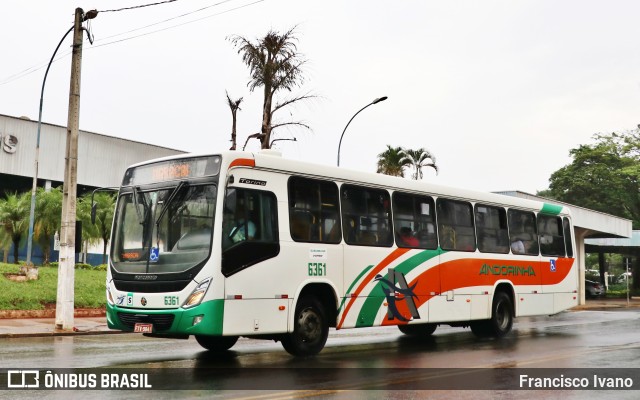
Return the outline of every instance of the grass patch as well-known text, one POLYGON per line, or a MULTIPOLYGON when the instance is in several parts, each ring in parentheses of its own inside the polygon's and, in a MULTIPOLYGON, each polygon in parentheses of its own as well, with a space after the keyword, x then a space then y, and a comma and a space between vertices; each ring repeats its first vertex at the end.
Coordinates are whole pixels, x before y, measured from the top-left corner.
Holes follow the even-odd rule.
MULTIPOLYGON (((0 263, 0 310, 44 310, 46 305, 55 304, 57 295, 58 273, 57 267, 39 266, 39 280, 20 282, 10 281, 4 273, 14 274, 19 272, 19 266, 15 264, 8 264, 0 263)), ((75 269, 75 277, 74 302, 76 308, 99 308, 104 307, 106 302, 105 290, 106 271, 93 269, 75 269)))

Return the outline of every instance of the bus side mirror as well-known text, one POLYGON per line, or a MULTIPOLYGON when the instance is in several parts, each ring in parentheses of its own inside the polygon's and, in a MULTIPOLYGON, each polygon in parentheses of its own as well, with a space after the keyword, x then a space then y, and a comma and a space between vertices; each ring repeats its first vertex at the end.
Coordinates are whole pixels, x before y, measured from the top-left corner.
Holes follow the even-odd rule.
POLYGON ((91 212, 91 223, 94 224, 95 224, 96 218, 97 207, 97 203, 92 203, 91 212))

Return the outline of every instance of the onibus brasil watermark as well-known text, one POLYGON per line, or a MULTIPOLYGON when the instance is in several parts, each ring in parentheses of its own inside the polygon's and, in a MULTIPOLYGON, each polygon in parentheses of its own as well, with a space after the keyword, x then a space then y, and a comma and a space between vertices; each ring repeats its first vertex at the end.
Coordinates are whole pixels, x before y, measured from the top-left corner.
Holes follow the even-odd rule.
POLYGON ((44 388, 49 389, 151 389, 152 385, 150 383, 148 374, 144 373, 109 373, 105 372, 97 373, 85 373, 67 372, 61 373, 48 370, 43 372, 38 370, 9 370, 7 373, 7 388, 12 389, 40 389, 44 388))

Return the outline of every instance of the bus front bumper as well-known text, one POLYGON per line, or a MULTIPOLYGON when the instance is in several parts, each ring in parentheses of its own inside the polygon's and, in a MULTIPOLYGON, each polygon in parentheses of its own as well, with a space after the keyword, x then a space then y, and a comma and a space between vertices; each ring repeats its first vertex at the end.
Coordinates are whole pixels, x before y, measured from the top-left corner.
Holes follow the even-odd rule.
POLYGON ((110 329, 133 332, 136 324, 152 324, 152 333, 167 335, 208 335, 221 336, 223 332, 222 326, 224 313, 224 300, 212 300, 187 309, 180 308, 176 309, 152 309, 128 308, 115 305, 107 304, 106 310, 107 324, 110 329))

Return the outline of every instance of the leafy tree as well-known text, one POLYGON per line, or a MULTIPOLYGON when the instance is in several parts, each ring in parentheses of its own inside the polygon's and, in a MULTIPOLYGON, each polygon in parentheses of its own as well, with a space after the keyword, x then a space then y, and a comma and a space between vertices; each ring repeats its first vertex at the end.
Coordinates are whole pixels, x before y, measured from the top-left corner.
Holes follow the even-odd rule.
POLYGON ((5 199, 0 201, 0 222, 5 233, 9 237, 14 247, 14 263, 18 265, 18 258, 20 243, 26 236, 29 223, 30 199, 29 192, 19 195, 15 193, 13 194, 6 194, 5 199))
POLYGON ((640 228, 640 127, 638 130, 607 134, 594 134, 595 143, 580 146, 569 151, 574 161, 551 174, 549 191, 545 193, 556 199, 580 206, 626 218, 632 219, 635 229, 640 228))
POLYGON ((408 149, 401 149, 402 157, 401 162, 406 165, 410 165, 414 171, 411 177, 415 180, 422 179, 423 175, 422 167, 432 167, 435 171, 437 175, 438 171, 438 167, 436 164, 436 159, 434 155, 424 148, 420 148, 416 150, 408 149))
POLYGON ((251 91, 257 88, 263 88, 263 103, 261 132, 252 136, 261 140, 261 147, 266 150, 270 147, 272 131, 277 128, 288 125, 295 125, 310 129, 308 125, 301 122, 295 122, 273 123, 273 115, 279 110, 296 102, 314 97, 308 94, 286 99, 279 103, 274 103, 274 96, 279 92, 284 90, 290 92, 303 83, 302 68, 306 61, 297 50, 297 40, 293 28, 282 34, 272 30, 263 37, 253 42, 241 36, 233 35, 228 38, 242 56, 242 61, 249 67, 251 78, 248 84, 251 91))
POLYGON ((95 243, 101 240, 103 244, 103 256, 102 263, 105 264, 106 262, 107 247, 109 242, 112 224, 115 208, 116 198, 114 194, 97 192, 94 197, 94 201, 97 205, 95 224, 91 224, 91 194, 81 197, 78 207, 77 214, 78 218, 82 223, 83 228, 82 232, 83 238, 91 243, 95 243))
POLYGON ((405 165, 402 161, 404 155, 401 147, 392 147, 391 145, 387 145, 387 149, 378 155, 377 168, 376 172, 392 176, 404 177, 404 165, 405 165))
POLYGON ((236 150, 236 131, 237 115, 237 111, 240 110, 240 105, 243 100, 242 96, 238 99, 232 100, 229 95, 227 91, 226 93, 227 102, 230 108, 232 115, 232 128, 231 139, 232 145, 230 150, 236 150))
POLYGON ((62 192, 60 188, 56 188, 46 191, 42 188, 38 188, 36 195, 36 203, 35 214, 36 216, 34 228, 34 238, 42 249, 44 258, 43 264, 48 264, 50 261, 50 243, 56 231, 60 231, 62 203, 62 192))

